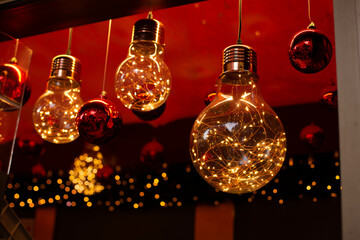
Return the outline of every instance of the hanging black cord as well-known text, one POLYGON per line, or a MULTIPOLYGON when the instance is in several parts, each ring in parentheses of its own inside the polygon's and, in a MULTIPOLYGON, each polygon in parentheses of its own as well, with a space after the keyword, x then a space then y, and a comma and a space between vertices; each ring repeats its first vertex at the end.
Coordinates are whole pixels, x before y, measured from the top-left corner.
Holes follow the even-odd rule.
POLYGON ((239 0, 239 26, 238 35, 237 44, 241 44, 242 43, 241 36, 242 19, 242 0, 239 0))

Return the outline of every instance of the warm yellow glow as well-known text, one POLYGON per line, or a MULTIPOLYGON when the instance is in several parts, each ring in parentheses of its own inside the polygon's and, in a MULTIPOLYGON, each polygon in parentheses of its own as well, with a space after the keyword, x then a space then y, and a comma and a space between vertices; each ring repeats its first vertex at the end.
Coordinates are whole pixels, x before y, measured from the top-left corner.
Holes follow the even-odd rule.
POLYGON ((264 101, 257 93, 253 83, 248 85, 226 84, 223 83, 222 88, 218 89, 219 92, 211 104, 202 111, 194 123, 190 138, 190 152, 194 166, 203 179, 215 188, 225 192, 234 193, 243 193, 252 192, 266 185, 280 170, 284 161, 286 152, 286 138, 283 126, 275 113, 264 101))
POLYGON ((169 70, 163 59, 163 55, 164 51, 162 46, 158 44, 150 42, 137 42, 130 45, 128 57, 119 66, 117 70, 115 82, 115 90, 118 97, 125 107, 137 111, 144 111, 144 112, 153 110, 164 104, 170 92, 171 82, 171 75, 169 70))
POLYGON ((74 168, 69 171, 69 180, 73 183, 74 187, 72 194, 78 193, 82 193, 85 195, 92 195, 101 192, 104 188, 96 179, 96 175, 97 171, 103 167, 102 160, 102 155, 98 155, 93 151, 89 151, 88 153, 84 153, 74 160, 74 168), (100 159, 96 158, 100 156, 100 159))
POLYGON ((20 195, 17 193, 15 194, 14 195, 14 199, 19 199, 20 195))
POLYGON ((79 108, 82 106, 83 102, 80 96, 80 87, 78 82, 71 80, 59 79, 53 78, 48 81, 46 92, 39 97, 34 106, 33 111, 33 121, 35 129, 37 132, 43 139, 56 144, 67 143, 74 141, 79 135, 76 126, 76 118, 79 108))

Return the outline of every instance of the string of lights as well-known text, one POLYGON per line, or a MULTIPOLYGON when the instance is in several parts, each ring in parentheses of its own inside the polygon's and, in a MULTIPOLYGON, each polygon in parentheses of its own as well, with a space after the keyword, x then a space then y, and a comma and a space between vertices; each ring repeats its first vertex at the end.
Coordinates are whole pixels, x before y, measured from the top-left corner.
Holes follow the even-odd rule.
POLYGON ((47 176, 42 178, 33 177, 29 178, 10 176, 6 198, 11 208, 33 208, 46 206, 67 207, 104 207, 111 211, 123 208, 137 209, 159 207, 179 207, 200 202, 204 202, 219 205, 223 200, 232 199, 237 202, 246 202, 251 203, 264 200, 277 204, 285 204, 293 199, 309 200, 316 203, 324 199, 340 197, 340 165, 337 152, 333 154, 302 155, 290 157, 283 166, 276 178, 260 190, 245 194, 228 194, 212 188, 200 178, 193 167, 189 165, 166 165, 157 171, 149 172, 140 175, 127 173, 119 165, 108 179, 97 179, 104 188, 101 192, 93 195, 87 195, 80 193, 64 171, 60 170, 56 174, 48 171, 47 176))

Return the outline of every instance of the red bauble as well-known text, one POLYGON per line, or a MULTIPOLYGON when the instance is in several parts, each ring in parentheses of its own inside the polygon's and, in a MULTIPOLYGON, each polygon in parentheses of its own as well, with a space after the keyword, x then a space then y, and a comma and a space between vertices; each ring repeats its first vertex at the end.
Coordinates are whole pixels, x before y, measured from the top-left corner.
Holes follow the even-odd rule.
POLYGON ((23 91, 24 91, 24 95, 23 104, 27 102, 31 94, 31 90, 28 76, 25 70, 16 64, 11 63, 8 63, 0 65, 0 110, 9 111, 18 110, 20 106, 23 91), (24 90, 25 85, 25 92, 24 90))
POLYGON ((326 67, 329 63, 331 59, 332 55, 332 47, 330 42, 328 38, 322 33, 314 28, 310 27, 307 29, 299 32, 294 35, 291 41, 289 51, 289 55, 290 61, 293 67, 297 70, 303 73, 315 73, 320 71, 326 67))
POLYGON ((17 139, 17 146, 18 146, 20 151, 28 158, 30 158, 34 159, 39 157, 43 155, 45 151, 44 144, 44 140, 40 138, 29 139, 25 138, 21 138, 17 139))
POLYGON ((150 142, 146 143, 141 150, 141 153, 140 158, 141 162, 153 163, 158 162, 162 162, 163 160, 163 155, 164 149, 163 145, 158 142, 155 139, 150 142))
POLYGON ((325 105, 329 107, 331 109, 336 109, 337 107, 338 101, 337 88, 335 84, 333 84, 325 88, 322 92, 321 102, 325 105))
POLYGON ((205 97, 204 101, 206 106, 207 106, 213 101, 216 96, 216 92, 212 92, 210 93, 205 97))
POLYGON ((110 166, 106 165, 104 165, 100 170, 99 168, 96 175, 100 182, 102 180, 107 180, 113 175, 114 171, 110 166))
POLYGON ((38 177, 45 177, 46 173, 46 171, 44 167, 41 163, 38 163, 32 167, 31 171, 33 176, 38 177))
POLYGON ((314 150, 315 150, 319 149, 322 145, 324 141, 325 137, 323 129, 313 123, 310 123, 312 124, 306 126, 302 129, 300 133, 300 137, 301 141, 305 144, 310 148, 314 150))
POLYGON ((153 110, 145 112, 136 111, 132 110, 132 111, 136 116, 142 120, 146 121, 150 121, 154 120, 158 118, 162 115, 165 110, 166 106, 166 103, 164 103, 164 104, 157 108, 153 110))
POLYGON ((100 98, 91 100, 83 104, 78 113, 76 120, 78 130, 81 137, 87 142, 94 144, 101 145, 106 143, 117 136, 122 125, 122 118, 120 113, 116 107, 114 103, 106 99, 106 96, 100 96, 100 98))

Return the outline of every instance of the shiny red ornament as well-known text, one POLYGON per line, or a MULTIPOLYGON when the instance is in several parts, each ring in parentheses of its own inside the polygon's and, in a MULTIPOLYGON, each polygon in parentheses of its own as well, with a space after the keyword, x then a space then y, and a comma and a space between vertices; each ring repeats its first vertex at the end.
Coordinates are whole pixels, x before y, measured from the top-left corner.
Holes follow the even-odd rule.
POLYGON ((87 142, 94 144, 101 145, 106 143, 117 136, 119 132, 122 125, 122 118, 120 113, 116 107, 114 103, 106 99, 106 96, 101 95, 100 98, 95 99, 85 102, 79 111, 76 120, 77 128, 81 137, 87 142))
POLYGON ((207 106, 213 101, 216 96, 216 92, 212 92, 210 93, 205 97, 204 101, 206 106, 207 106))
POLYGON ((104 165, 100 170, 99 168, 96 175, 100 182, 102 180, 107 180, 113 175, 114 171, 110 166, 106 165, 104 165))
POLYGON ((18 65, 14 63, 6 63, 0 65, 0 110, 5 111, 9 111, 18 110, 20 107, 21 99, 24 91, 23 106, 27 102, 30 97, 31 91, 30 85, 29 78, 25 70, 18 65))
POLYGON ((164 112, 166 107, 166 103, 164 103, 164 104, 157 108, 153 110, 145 112, 136 111, 132 110, 133 113, 140 119, 146 121, 151 121, 156 119, 160 117, 164 112))
POLYGON ((31 169, 32 175, 36 177, 45 177, 46 173, 46 171, 44 167, 41 163, 38 163, 34 165, 31 169))
POLYGON ((43 155, 45 151, 44 144, 45 144, 43 139, 39 138, 34 139, 20 138, 18 139, 17 140, 17 145, 20 151, 21 152, 28 158, 33 159, 37 158, 43 155))
POLYGON ((322 145, 325 139, 325 137, 323 129, 313 123, 310 123, 312 124, 306 126, 301 130, 300 134, 300 138, 303 143, 313 150, 315 150, 319 149, 322 145))
POLYGON ((322 103, 327 106, 331 109, 336 109, 337 107, 338 101, 337 88, 335 84, 333 84, 325 88, 322 92, 321 103, 322 103))
POLYGON ((146 143, 141 150, 141 153, 140 158, 141 162, 149 162, 147 163, 162 162, 163 160, 163 155, 164 149, 163 145, 158 142, 155 139, 150 142, 146 143))
POLYGON ((292 39, 290 45, 289 52, 289 56, 290 62, 295 69, 303 73, 315 73, 320 71, 326 67, 329 63, 331 59, 332 55, 332 46, 328 38, 324 34, 313 27, 309 27, 309 28, 301 31, 295 34, 292 39))

